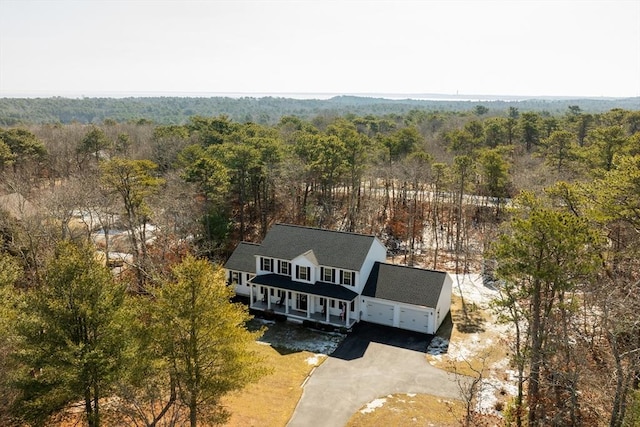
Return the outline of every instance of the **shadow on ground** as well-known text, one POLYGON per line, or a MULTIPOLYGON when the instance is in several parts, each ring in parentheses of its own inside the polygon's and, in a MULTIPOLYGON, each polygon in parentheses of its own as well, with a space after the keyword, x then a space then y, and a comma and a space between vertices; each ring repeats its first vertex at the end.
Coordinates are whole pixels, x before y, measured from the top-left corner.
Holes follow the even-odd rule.
POLYGON ((475 304, 467 304, 466 312, 461 309, 459 310, 455 310, 452 315, 453 321, 456 325, 457 329, 462 333, 479 333, 485 331, 484 324, 485 321, 480 311, 475 304))
MULTIPOLYGON (((258 340, 271 346, 282 355, 303 351, 307 351, 319 354, 326 354, 331 357, 346 360, 352 360, 363 357, 368 347, 371 342, 402 348, 426 354, 429 346, 434 336, 366 322, 362 321, 356 324, 348 334, 333 332, 327 332, 309 328, 302 325, 290 322, 278 322, 255 318, 247 324, 250 330, 264 329, 264 335, 258 340)), ((436 335, 449 340, 453 326, 450 313, 444 320, 436 335)))
POLYGON ((346 360, 352 360, 363 357, 370 343, 373 342, 406 349, 418 352, 426 353, 427 348, 434 335, 428 335, 380 325, 377 325, 361 321, 355 325, 351 331, 330 356, 331 357, 346 360))
POLYGON ((255 318, 246 326, 251 330, 257 330, 261 328, 265 331, 262 336, 258 341, 269 345, 282 355, 303 351, 307 351, 318 354, 331 354, 339 345, 345 337, 345 334, 315 330, 292 322, 286 322, 272 321, 255 318))

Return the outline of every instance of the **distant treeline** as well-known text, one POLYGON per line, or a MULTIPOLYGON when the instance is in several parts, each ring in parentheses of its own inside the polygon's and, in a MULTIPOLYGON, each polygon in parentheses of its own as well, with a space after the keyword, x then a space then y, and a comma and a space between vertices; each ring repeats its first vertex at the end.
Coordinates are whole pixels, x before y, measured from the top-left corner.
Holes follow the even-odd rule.
POLYGON ((12 126, 20 124, 57 123, 101 123, 107 120, 122 122, 150 121, 159 124, 184 124, 193 116, 216 116, 225 115, 237 122, 246 123, 275 124, 284 116, 295 116, 306 119, 320 115, 342 116, 352 114, 361 116, 395 114, 403 115, 412 110, 458 112, 471 111, 480 107, 484 114, 500 114, 512 107, 516 107, 521 111, 547 112, 551 114, 564 113, 569 106, 578 106, 583 112, 600 113, 616 108, 628 110, 640 110, 640 97, 624 98, 535 99, 515 101, 421 100, 406 99, 398 100, 353 96, 338 96, 327 100, 282 98, 278 97, 243 98, 219 97, 198 98, 192 97, 94 98, 73 99, 60 97, 46 98, 0 98, 0 126, 12 126))

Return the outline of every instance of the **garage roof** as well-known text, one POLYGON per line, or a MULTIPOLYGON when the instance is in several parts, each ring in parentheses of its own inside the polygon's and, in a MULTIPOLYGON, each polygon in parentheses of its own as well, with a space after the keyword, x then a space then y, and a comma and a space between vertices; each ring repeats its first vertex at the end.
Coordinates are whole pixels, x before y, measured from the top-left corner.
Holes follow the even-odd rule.
POLYGON ((408 304, 419 305, 436 308, 447 273, 438 271, 402 266, 384 263, 376 262, 367 281, 362 294, 366 296, 384 299, 408 304))
POLYGON ((329 298, 333 298, 345 301, 353 301, 359 294, 340 285, 318 282, 313 284, 298 282, 290 279, 289 277, 275 274, 258 275, 251 280, 251 283, 262 285, 271 286, 275 288, 283 289, 315 295, 329 298))

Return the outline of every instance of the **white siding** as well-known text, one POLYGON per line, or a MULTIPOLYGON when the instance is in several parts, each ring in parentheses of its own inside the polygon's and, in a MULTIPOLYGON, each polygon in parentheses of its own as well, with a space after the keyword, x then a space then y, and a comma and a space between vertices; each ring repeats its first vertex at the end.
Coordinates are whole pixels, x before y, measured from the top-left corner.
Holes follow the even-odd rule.
POLYGON ((319 276, 320 272, 319 266, 316 265, 303 255, 301 255, 293 259, 291 262, 292 273, 291 276, 293 280, 305 282, 310 283, 314 283, 318 280, 320 280, 319 276), (301 280, 296 277, 297 268, 306 268, 309 267, 310 274, 308 280, 301 280))
POLYGON ((453 281, 451 275, 447 273, 444 281, 437 305, 435 310, 434 317, 434 329, 433 333, 435 333, 441 324, 448 313, 450 309, 451 305, 451 301, 453 281))
POLYGON ((231 270, 226 270, 226 277, 229 283, 234 286, 234 290, 237 295, 249 296, 249 281, 252 275, 249 273, 239 271, 231 270), (232 280, 235 273, 238 279, 236 284, 232 280))
POLYGON ((363 264, 360 270, 356 275, 356 286, 353 290, 359 294, 361 294, 375 262, 386 262, 386 247, 375 237, 363 264))

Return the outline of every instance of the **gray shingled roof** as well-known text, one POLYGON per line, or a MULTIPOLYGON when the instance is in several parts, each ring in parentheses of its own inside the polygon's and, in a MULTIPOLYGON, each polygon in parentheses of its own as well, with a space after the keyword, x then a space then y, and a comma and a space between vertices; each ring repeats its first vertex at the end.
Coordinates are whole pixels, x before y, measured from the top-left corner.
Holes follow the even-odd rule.
POLYGON ((285 224, 276 224, 269 230, 258 251, 258 255, 284 259, 292 259, 310 250, 313 251, 320 265, 328 266, 356 271, 360 269, 374 241, 375 236, 343 232, 285 224))
POLYGON ((224 266, 226 269, 231 270, 251 273, 255 275, 256 269, 256 263, 255 256, 261 245, 247 242, 240 242, 224 266))
POLYGON ((376 262, 368 279, 362 294, 366 296, 434 308, 436 307, 446 276, 445 272, 416 268, 376 262))
POLYGON ((303 283, 292 280, 289 277, 275 274, 267 274, 254 277, 250 282, 257 284, 271 286, 276 288, 290 290, 324 297, 333 298, 345 301, 353 301, 358 295, 356 292, 339 285, 322 282, 317 282, 314 284, 303 283))

